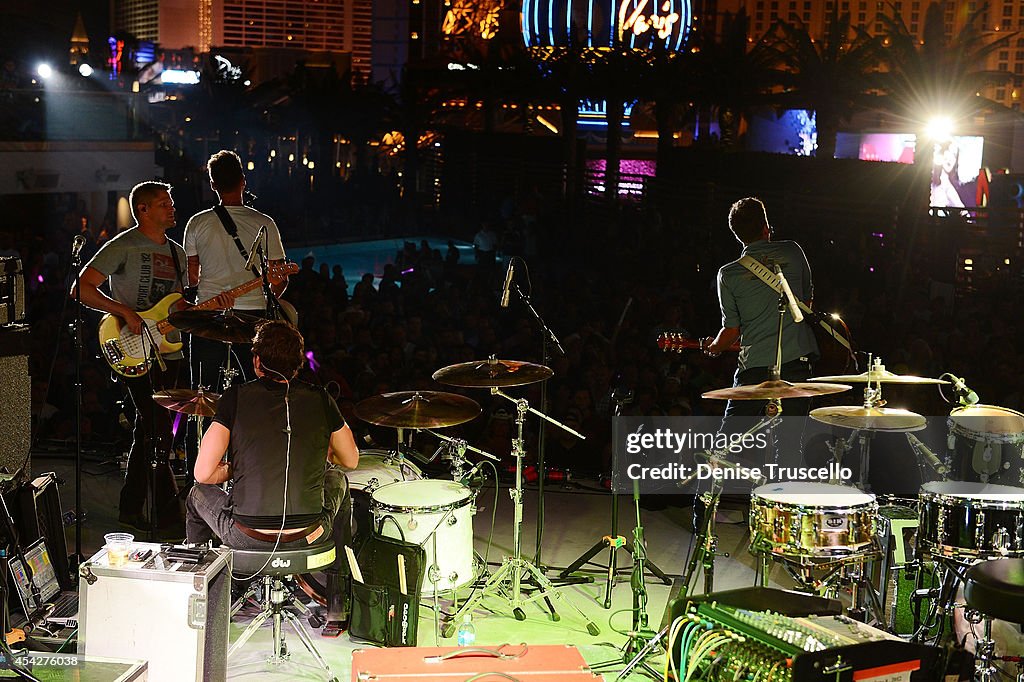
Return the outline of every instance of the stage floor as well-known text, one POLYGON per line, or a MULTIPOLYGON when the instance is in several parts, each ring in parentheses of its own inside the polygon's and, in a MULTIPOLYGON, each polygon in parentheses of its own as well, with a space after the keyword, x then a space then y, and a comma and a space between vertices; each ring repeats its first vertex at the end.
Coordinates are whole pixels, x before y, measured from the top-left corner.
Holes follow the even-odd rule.
MULTIPOLYGON (((583 610, 602 630, 598 636, 589 635, 585 623, 573 610, 554 601, 562 620, 553 623, 537 603, 526 606, 527 620, 516 621, 500 598, 487 597, 473 615, 478 645, 515 644, 576 644, 590 664, 619 658, 625 635, 615 632, 630 630, 632 598, 629 582, 630 558, 624 549, 619 551, 620 578, 612 592, 612 609, 606 610, 601 606, 605 588, 604 568, 594 563, 586 568, 595 575, 595 583, 558 588, 563 597, 583 610)), ((546 518, 541 560, 549 566, 565 567, 609 532, 611 495, 570 485, 549 485, 545 488, 546 518)), ((83 536, 84 555, 91 556, 102 544, 102 534, 122 529, 117 522, 117 500, 122 477, 116 465, 89 461, 83 479, 83 505, 87 513, 83 536)), ((683 573, 691 540, 689 508, 670 507, 657 511, 642 511, 650 560, 673 578, 683 573)), ((717 560, 715 568, 716 591, 754 584, 754 562, 747 550, 748 533, 745 525, 718 524, 719 550, 729 556, 717 560)), ((494 565, 511 552, 513 507, 506 486, 499 487, 493 543, 488 560, 494 565)), ((337 638, 324 638, 313 630, 314 641, 340 680, 350 679, 352 650, 368 645, 351 641, 346 632, 337 638)), ((65 483, 59 488, 64 509, 74 507, 73 458, 35 456, 32 462, 32 473, 55 471, 65 483)), ((668 599, 679 591, 679 580, 673 588, 647 575, 649 625, 656 631, 660 626, 668 599)), ((493 486, 481 490, 473 523, 477 552, 484 552, 495 498, 493 486)), ((537 498, 536 488, 527 490, 524 497, 523 543, 527 557, 535 554, 537 498)), ((277 671, 261 669, 231 672, 229 678, 270 680, 323 679, 316 673, 291 668, 277 671)), ((269 622, 239 652, 231 663, 260 662, 270 649, 271 629, 269 622)), ((455 646, 454 637, 446 639, 435 634, 432 610, 420 607, 419 642, 421 646, 455 646)), ((631 536, 633 515, 630 498, 621 497, 619 535, 631 536)), ((293 661, 314 663, 295 634, 286 630, 293 661)), ((773 585, 788 587, 793 584, 780 568, 772 571, 773 585)), ((231 641, 237 638, 249 620, 240 616, 231 625, 231 641)), ((613 679, 622 665, 603 671, 606 679, 613 679)), ((74 547, 73 526, 67 533, 69 550, 74 547)), ((595 560, 606 566, 608 552, 604 550, 595 560)))

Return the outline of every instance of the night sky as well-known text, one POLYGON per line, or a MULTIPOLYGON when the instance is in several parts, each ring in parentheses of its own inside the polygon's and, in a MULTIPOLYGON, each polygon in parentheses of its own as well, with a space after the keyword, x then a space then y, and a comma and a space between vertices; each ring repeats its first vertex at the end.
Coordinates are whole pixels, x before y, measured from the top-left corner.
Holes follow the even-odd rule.
POLYGON ((107 0, 50 0, 42 4, 31 0, 0 0, 0 55, 26 62, 48 59, 53 60, 55 65, 67 63, 69 43, 77 12, 81 11, 87 32, 91 41, 90 51, 91 61, 95 64, 103 61, 106 39, 109 34, 109 4, 107 0))

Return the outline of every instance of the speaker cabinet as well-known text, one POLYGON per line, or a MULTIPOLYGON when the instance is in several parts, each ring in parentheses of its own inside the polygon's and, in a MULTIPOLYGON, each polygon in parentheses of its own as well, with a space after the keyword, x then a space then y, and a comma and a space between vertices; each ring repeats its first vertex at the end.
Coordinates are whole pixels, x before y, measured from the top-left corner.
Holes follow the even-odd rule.
POLYGON ((28 472, 28 458, 31 436, 31 412, 29 366, 28 360, 30 341, 28 325, 0 325, 0 407, 0 467, 13 474, 24 463, 28 472))

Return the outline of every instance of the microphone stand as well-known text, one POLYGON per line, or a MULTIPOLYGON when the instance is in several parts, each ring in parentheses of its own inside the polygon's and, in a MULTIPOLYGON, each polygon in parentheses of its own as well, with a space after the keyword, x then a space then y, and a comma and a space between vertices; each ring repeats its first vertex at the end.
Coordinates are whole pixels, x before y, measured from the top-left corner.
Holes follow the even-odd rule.
MULTIPOLYGON (((544 526, 544 499, 546 430, 544 420, 539 426, 537 463, 538 473, 538 496, 536 542, 534 564, 542 571, 546 570, 541 561, 544 526)), ((565 352, 558 338, 545 322, 533 305, 530 296, 524 293, 516 283, 512 281, 511 286, 541 329, 542 335, 542 364, 548 366, 551 359, 550 348, 554 348, 561 357, 565 357, 565 352)), ((548 407, 547 394, 548 388, 547 381, 541 382, 540 411, 545 413, 548 407)), ((590 579, 582 580, 573 579, 569 582, 590 582, 590 579)))
POLYGON ((272 290, 268 275, 269 271, 269 259, 266 251, 261 244, 255 246, 260 263, 260 271, 258 274, 262 280, 262 287, 266 302, 266 311, 268 318, 278 320, 283 318, 280 302, 274 294, 272 290))
POLYGON ((70 561, 73 574, 77 573, 78 567, 84 560, 82 548, 82 474, 83 464, 82 441, 82 405, 83 397, 81 370, 83 357, 82 330, 82 308, 80 287, 81 263, 80 249, 73 249, 71 266, 74 272, 76 308, 74 327, 75 367, 76 442, 75 465, 75 549, 70 561))

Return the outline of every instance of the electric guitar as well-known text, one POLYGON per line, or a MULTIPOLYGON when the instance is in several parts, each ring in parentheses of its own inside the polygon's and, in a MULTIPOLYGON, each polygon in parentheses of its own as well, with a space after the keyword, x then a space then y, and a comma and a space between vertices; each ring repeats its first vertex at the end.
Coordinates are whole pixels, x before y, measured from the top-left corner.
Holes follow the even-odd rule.
MULTIPOLYGON (((98 330, 100 345, 104 359, 115 372, 127 377, 143 376, 150 366, 147 361, 154 346, 164 355, 182 349, 183 342, 168 340, 167 335, 176 329, 167 319, 170 314, 187 308, 193 310, 212 310, 218 307, 213 298, 190 307, 184 304, 181 293, 173 293, 166 296, 148 310, 138 312, 148 330, 140 334, 133 334, 121 318, 108 313, 101 319, 98 330)), ((298 272, 299 266, 295 263, 270 264, 267 271, 267 277, 271 284, 277 284, 290 275, 298 272)), ((263 278, 255 278, 226 292, 237 297, 263 285, 263 278)))

